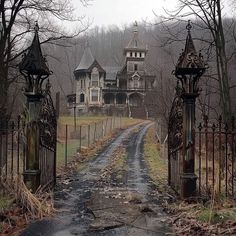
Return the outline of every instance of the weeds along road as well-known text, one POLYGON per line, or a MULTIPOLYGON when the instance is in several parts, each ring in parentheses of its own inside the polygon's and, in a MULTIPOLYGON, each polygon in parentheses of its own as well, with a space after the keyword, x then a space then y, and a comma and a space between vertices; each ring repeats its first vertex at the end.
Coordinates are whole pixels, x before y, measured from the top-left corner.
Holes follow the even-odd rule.
POLYGON ((152 183, 149 178, 143 155, 143 141, 146 131, 153 124, 149 122, 145 122, 140 125, 134 126, 125 130, 115 139, 94 159, 82 170, 71 178, 58 183, 55 193, 55 205, 58 210, 58 214, 54 218, 46 219, 32 223, 27 229, 22 232, 21 236, 51 236, 67 236, 71 235, 92 236, 98 236, 102 235, 107 236, 113 235, 124 236, 166 235, 170 230, 166 224, 166 217, 157 203, 158 199, 151 194, 153 187, 152 183))

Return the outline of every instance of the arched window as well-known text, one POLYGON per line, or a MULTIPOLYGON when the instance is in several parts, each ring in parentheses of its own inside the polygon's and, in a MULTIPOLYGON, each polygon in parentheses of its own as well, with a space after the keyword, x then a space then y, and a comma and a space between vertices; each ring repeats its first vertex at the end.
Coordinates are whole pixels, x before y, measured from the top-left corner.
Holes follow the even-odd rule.
POLYGON ((92 102, 98 102, 99 100, 99 93, 98 89, 95 89, 91 90, 91 98, 92 102))
POLYGON ((139 81, 139 77, 138 76, 134 76, 133 79, 133 88, 139 88, 140 84, 139 81))
POLYGON ((81 94, 80 95, 80 103, 84 103, 85 99, 85 97, 83 93, 81 94))
POLYGON ((94 67, 91 74, 91 85, 94 87, 98 87, 99 85, 99 73, 97 68, 95 67, 94 67))

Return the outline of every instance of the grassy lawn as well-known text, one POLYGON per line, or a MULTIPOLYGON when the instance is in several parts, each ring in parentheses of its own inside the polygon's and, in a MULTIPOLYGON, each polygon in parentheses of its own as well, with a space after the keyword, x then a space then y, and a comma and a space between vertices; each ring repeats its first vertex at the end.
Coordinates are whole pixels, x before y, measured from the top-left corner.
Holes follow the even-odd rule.
MULTIPOLYGON (((96 141, 106 139, 113 134, 116 129, 120 127, 122 128, 126 128, 132 125, 134 125, 142 122, 143 120, 139 119, 135 119, 126 117, 119 117, 97 116, 81 116, 77 118, 77 126, 83 126, 81 134, 83 138, 81 147, 87 147, 88 143, 88 132, 86 126, 90 124, 90 133, 89 137, 90 139, 89 144, 92 146, 88 149, 93 148, 94 150, 93 144, 95 136, 94 133, 95 128, 94 123, 104 121, 109 118, 109 122, 104 122, 103 127, 105 127, 104 131, 105 135, 102 139, 102 125, 100 122, 97 126, 96 131, 98 135, 96 137, 96 141), (113 118, 114 129, 110 131, 111 127, 111 118, 113 118), (114 124, 115 121, 115 126, 114 124)), ((80 139, 71 138, 71 132, 74 132, 73 126, 74 124, 74 117, 70 116, 62 116, 59 118, 60 128, 61 134, 63 138, 60 138, 60 134, 58 137, 60 141, 57 144, 57 164, 59 167, 65 165, 65 132, 65 126, 66 124, 70 126, 70 129, 68 129, 68 139, 67 154, 67 158, 68 162, 73 159, 74 156, 77 152, 77 150, 80 146, 80 139)))
MULTIPOLYGON (((80 141, 78 140, 70 140, 67 145, 67 160, 70 161, 76 153, 80 145, 80 141)), ((57 165, 60 166, 64 165, 65 163, 65 144, 63 143, 57 143, 57 165)))
MULTIPOLYGON (((87 125, 92 123, 101 121, 106 119, 107 118, 109 117, 107 116, 80 116, 76 118, 76 120, 77 126, 82 125, 87 125)), ((72 125, 73 127, 74 123, 74 117, 72 116, 60 116, 59 120, 58 122, 63 125, 67 124, 68 125, 72 125)))
MULTIPOLYGON (((97 122, 105 120, 108 118, 113 118, 110 116, 81 116, 76 118, 76 122, 77 126, 82 125, 86 125, 97 122)), ((121 126, 124 127, 125 127, 139 123, 143 121, 142 119, 137 119, 126 117, 121 117, 121 126)), ((59 120, 58 122, 62 125, 69 125, 73 126, 74 124, 74 117, 72 116, 60 116, 59 120)), ((116 119, 119 119, 119 117, 116 117, 116 119)))
POLYGON ((155 137, 155 128, 156 127, 152 126, 148 129, 144 142, 144 153, 147 164, 149 168, 149 170, 150 176, 154 183, 159 184, 161 183, 166 185, 167 183, 168 171, 168 167, 167 162, 164 158, 160 156, 160 145, 155 137))

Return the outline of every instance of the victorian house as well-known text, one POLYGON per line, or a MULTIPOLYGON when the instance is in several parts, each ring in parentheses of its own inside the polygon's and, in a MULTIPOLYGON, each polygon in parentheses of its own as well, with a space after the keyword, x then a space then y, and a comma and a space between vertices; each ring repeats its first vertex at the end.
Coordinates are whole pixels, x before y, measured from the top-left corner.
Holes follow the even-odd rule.
POLYGON ((149 72, 145 63, 145 60, 148 50, 139 38, 137 24, 135 24, 132 37, 127 45, 124 49, 125 62, 122 68, 116 67, 105 67, 99 64, 99 63, 93 56, 89 47, 86 47, 80 62, 74 72, 76 83, 76 98, 72 95, 68 95, 68 101, 76 106, 77 112, 82 113, 93 112, 107 114, 111 115, 116 114, 137 117, 144 117, 148 116, 148 108, 145 104, 145 98, 148 92, 153 90, 153 86, 155 79, 155 75, 149 72))

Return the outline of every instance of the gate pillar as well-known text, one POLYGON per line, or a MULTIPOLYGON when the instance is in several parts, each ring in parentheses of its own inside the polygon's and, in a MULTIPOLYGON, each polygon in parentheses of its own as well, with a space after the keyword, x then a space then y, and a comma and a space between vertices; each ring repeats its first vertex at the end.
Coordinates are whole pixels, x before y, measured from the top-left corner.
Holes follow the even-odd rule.
POLYGON ((26 186, 34 192, 36 191, 40 184, 39 152, 40 137, 39 122, 40 118, 39 115, 41 107, 41 100, 44 96, 42 86, 44 81, 50 74, 49 68, 46 64, 45 59, 42 54, 38 33, 39 28, 36 22, 35 29, 35 34, 32 43, 19 66, 20 72, 25 78, 26 82, 25 95, 27 99, 26 124, 26 138, 27 142, 26 155, 26 164, 24 172, 24 181, 26 184, 26 186))
POLYGON ((197 178, 195 174, 194 164, 195 162, 194 152, 195 150, 195 101, 199 94, 198 82, 200 78, 206 70, 206 65, 203 60, 201 53, 197 54, 193 42, 192 37, 190 32, 192 27, 189 20, 187 27, 186 28, 188 32, 184 51, 181 54, 177 63, 174 73, 181 85, 181 97, 183 100, 183 148, 182 159, 180 169, 180 193, 182 198, 186 198, 194 196, 196 193, 196 182, 197 178))

